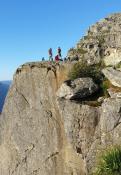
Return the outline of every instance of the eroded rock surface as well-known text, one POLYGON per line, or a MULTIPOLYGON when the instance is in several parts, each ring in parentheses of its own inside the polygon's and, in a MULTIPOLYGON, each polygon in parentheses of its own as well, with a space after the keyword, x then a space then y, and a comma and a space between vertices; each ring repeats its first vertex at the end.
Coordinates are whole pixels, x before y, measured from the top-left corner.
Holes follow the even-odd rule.
POLYGON ((77 78, 79 79, 65 81, 58 90, 57 92, 57 96, 61 98, 70 99, 72 100, 77 99, 81 99, 85 97, 87 97, 91 95, 97 91, 98 90, 98 86, 95 84, 91 78, 77 78))
POLYGON ((119 87, 121 87, 121 71, 115 70, 115 69, 111 67, 108 67, 102 70, 102 71, 105 76, 112 84, 113 85, 119 87))
POLYGON ((44 63, 45 64, 37 63, 28 63, 17 70, 16 75, 15 73, 13 84, 10 90, 4 107, 4 111, 0 120, 1 129, 0 130, 0 174, 3 175, 35 175, 58 175, 77 174, 85 174, 84 161, 80 155, 76 152, 74 150, 72 146, 68 141, 65 132, 63 123, 58 106, 56 102, 56 92, 60 85, 67 77, 67 71, 70 65, 51 65, 44 63))

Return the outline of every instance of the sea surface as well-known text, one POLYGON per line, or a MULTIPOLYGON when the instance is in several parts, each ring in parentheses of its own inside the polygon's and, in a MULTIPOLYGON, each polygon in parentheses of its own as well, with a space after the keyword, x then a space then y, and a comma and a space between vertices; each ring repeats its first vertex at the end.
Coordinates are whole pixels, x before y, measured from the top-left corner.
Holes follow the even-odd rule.
POLYGON ((2 111, 5 100, 6 97, 10 86, 12 81, 0 81, 0 114, 2 111))

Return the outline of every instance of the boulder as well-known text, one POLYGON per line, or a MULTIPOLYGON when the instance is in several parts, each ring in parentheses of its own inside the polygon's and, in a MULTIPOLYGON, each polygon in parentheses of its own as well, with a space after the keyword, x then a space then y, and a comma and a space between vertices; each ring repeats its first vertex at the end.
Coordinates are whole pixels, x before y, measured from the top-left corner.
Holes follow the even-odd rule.
POLYGON ((119 92, 115 91, 115 89, 110 88, 107 90, 111 98, 121 98, 121 90, 120 92, 118 91, 119 92))
POLYGON ((63 98, 72 100, 77 99, 81 99, 89 96, 96 92, 98 90, 98 86, 93 82, 92 78, 79 78, 72 81, 70 80, 64 82, 61 86, 57 92, 57 95, 59 98, 63 98))
POLYGON ((108 68, 104 68, 102 71, 106 78, 110 81, 112 85, 119 87, 121 87, 121 72, 117 70, 115 70, 115 69, 111 67, 106 67, 108 68))
POLYGON ((119 51, 116 49, 107 49, 106 54, 109 54, 104 57, 104 62, 106 66, 110 66, 108 65, 114 66, 121 62, 121 53, 120 49, 119 51))

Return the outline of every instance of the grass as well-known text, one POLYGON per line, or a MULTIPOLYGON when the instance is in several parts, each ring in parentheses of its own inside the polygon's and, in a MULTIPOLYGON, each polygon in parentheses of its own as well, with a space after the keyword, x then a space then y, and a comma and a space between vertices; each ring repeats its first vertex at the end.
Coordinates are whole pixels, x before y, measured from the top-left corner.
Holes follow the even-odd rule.
POLYGON ((110 148, 103 153, 102 154, 98 159, 99 159, 97 163, 97 166, 94 173, 92 174, 97 175, 121 175, 121 146, 116 146, 111 148, 110 148))

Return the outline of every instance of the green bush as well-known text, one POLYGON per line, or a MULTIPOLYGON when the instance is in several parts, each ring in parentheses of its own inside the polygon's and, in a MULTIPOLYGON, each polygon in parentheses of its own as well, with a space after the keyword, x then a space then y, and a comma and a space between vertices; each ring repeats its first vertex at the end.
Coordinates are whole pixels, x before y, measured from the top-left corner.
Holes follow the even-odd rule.
POLYGON ((69 76, 68 74, 69 79, 73 80, 77 78, 86 77, 91 77, 93 79, 96 84, 98 84, 99 88, 99 90, 98 94, 101 96, 107 97, 109 96, 107 91, 108 87, 109 89, 111 85, 110 82, 106 79, 105 79, 101 71, 105 66, 103 62, 103 61, 98 64, 94 65, 88 65, 85 63, 79 62, 75 64, 74 65, 69 73, 69 76))
POLYGON ((94 175, 121 175, 121 146, 117 146, 112 148, 111 148, 103 153, 100 158, 96 169, 94 173, 94 175))
POLYGON ((69 73, 69 77, 72 81, 73 80, 77 78, 84 77, 89 77, 93 78, 93 80, 97 83, 102 79, 101 66, 100 64, 94 65, 88 65, 85 63, 79 62, 75 64, 69 73))
POLYGON ((111 85, 109 81, 110 80, 104 79, 103 80, 100 84, 100 88, 102 89, 102 95, 106 97, 110 96, 109 95, 107 89, 109 89, 111 85))

